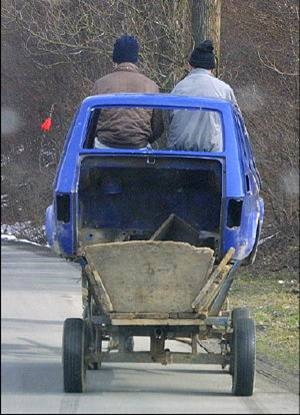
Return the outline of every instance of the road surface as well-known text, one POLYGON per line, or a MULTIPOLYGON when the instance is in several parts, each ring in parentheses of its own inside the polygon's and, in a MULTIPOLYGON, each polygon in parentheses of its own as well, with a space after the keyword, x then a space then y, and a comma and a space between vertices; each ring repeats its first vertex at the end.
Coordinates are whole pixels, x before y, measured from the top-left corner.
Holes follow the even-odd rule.
MULTIPOLYGON (((67 394, 63 393, 61 354, 61 343, 63 320, 69 317, 81 317, 81 292, 80 271, 77 265, 59 258, 46 248, 17 243, 2 243, 1 324, 2 355, 1 376, 1 414, 49 413, 53 414, 84 413, 171 413, 259 414, 270 413, 277 414, 290 413, 299 414, 299 399, 298 395, 280 387, 259 374, 256 375, 255 390, 253 397, 235 397, 231 395, 231 377, 218 366, 207 365, 175 365, 163 366, 159 364, 104 363, 100 371, 87 371, 87 392, 83 394, 67 394)), ((137 339, 137 347, 143 348, 143 339, 137 339)), ((190 347, 179 343, 179 348, 190 347)))

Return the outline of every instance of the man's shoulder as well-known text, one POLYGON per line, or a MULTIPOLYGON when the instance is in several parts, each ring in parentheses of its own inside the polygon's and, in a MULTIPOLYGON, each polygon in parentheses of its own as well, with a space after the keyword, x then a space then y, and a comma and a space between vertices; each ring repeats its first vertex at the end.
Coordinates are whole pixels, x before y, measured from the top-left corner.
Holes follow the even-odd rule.
POLYGON ((230 90, 232 89, 230 85, 224 81, 218 78, 214 77, 212 77, 213 82, 221 87, 225 89, 230 90))
POLYGON ((110 77, 111 74, 108 74, 104 76, 99 78, 96 80, 94 82, 92 90, 92 93, 100 93, 102 88, 107 84, 107 81, 109 81, 110 77))
POLYGON ((173 88, 172 93, 176 92, 176 90, 179 91, 187 85, 191 83, 189 78, 188 77, 187 75, 186 77, 185 77, 178 82, 177 83, 173 88))
POLYGON ((139 79, 150 85, 151 85, 155 88, 159 88, 155 81, 154 81, 142 73, 140 72, 136 73, 135 72, 135 76, 139 77, 139 79))
POLYGON ((154 89, 159 89, 159 86, 152 80, 141 72, 121 71, 114 71, 102 77, 95 81, 95 85, 98 85, 105 84, 108 82, 113 81, 120 78, 133 78, 137 81, 141 82, 147 85, 147 86, 151 86, 154 89))
POLYGON ((224 99, 234 102, 236 104, 237 104, 235 95, 232 87, 224 81, 218 78, 214 78, 214 87, 215 91, 218 91, 218 95, 224 99))
POLYGON ((115 77, 115 72, 111 72, 99 78, 95 81, 95 84, 98 84, 104 82, 108 80, 110 80, 110 79, 115 77))
POLYGON ((210 82, 221 87, 225 89, 231 90, 232 89, 229 84, 228 84, 224 81, 220 79, 215 77, 213 74, 205 73, 190 73, 180 81, 179 81, 175 87, 175 89, 178 85, 179 87, 183 86, 187 84, 194 84, 196 79, 203 82, 205 78, 205 82, 210 82))

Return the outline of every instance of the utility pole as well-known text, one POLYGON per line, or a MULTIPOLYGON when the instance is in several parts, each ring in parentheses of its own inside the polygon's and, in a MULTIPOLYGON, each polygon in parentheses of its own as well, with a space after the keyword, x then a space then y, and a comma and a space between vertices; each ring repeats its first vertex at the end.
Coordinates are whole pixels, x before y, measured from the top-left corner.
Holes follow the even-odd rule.
POLYGON ((215 48, 215 52, 219 60, 220 52, 220 37, 221 15, 221 0, 190 0, 191 20, 192 35, 193 39, 195 45, 197 45, 202 41, 206 39, 212 40, 215 48))

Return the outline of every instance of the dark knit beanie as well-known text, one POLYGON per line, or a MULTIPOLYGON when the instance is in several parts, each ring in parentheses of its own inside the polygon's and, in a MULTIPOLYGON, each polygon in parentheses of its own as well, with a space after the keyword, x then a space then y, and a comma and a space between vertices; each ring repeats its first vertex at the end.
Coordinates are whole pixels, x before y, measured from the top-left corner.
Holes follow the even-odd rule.
POLYGON ((113 54, 112 59, 113 57, 113 62, 118 63, 127 62, 136 63, 138 60, 139 45, 137 39, 132 36, 127 35, 123 35, 117 39, 114 45, 113 54))
POLYGON ((214 69, 216 65, 215 60, 215 56, 213 52, 214 48, 211 40, 206 40, 202 42, 192 51, 189 61, 190 65, 197 68, 212 69, 214 69))

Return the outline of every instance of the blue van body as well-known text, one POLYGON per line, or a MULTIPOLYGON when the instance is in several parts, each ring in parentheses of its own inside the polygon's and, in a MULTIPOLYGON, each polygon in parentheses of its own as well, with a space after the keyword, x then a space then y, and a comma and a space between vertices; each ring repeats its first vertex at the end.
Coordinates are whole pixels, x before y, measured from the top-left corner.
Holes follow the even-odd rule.
POLYGON ((260 195, 261 181, 243 118, 238 110, 229 101, 198 97, 178 96, 171 94, 108 94, 86 97, 78 108, 65 139, 65 143, 53 187, 53 201, 46 211, 46 235, 48 243, 57 253, 67 258, 80 258, 82 246, 86 243, 119 240, 125 233, 127 238, 147 239, 172 212, 192 226, 199 234, 202 246, 211 243, 220 261, 231 246, 235 248, 234 260, 249 263, 254 261, 264 216, 264 202, 260 195), (217 111, 222 121, 224 150, 218 153, 153 149, 138 150, 134 149, 95 149, 86 145, 88 133, 95 110, 116 107, 136 107, 166 109, 203 109, 217 111))

